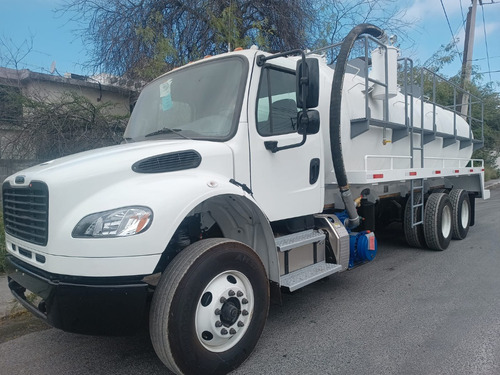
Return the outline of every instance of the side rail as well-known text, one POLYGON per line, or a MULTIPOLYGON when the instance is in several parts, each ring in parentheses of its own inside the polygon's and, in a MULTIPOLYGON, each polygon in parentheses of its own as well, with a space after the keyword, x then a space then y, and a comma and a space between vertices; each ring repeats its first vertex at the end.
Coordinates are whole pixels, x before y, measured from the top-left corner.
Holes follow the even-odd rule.
POLYGON ((398 83, 404 98, 408 113, 413 113, 415 104, 419 105, 420 123, 413 123, 415 116, 409 116, 409 127, 422 129, 424 136, 424 144, 434 140, 436 136, 443 137, 443 148, 460 141, 460 149, 473 145, 473 150, 481 148, 484 144, 484 104, 479 96, 471 94, 451 81, 426 68, 414 68, 412 60, 404 57, 399 59, 398 83), (440 131, 437 127, 437 119, 440 109, 448 112, 452 118, 453 126, 451 131, 440 131), (468 125, 467 134, 459 134, 457 123, 465 121, 468 125), (424 121, 427 115, 432 116, 431 130, 424 126, 424 121))
MULTIPOLYGON (((423 146, 438 137, 443 137, 443 148, 460 141, 460 149, 473 145, 473 151, 484 146, 484 107, 481 98, 468 92, 454 83, 426 68, 416 68, 410 58, 396 58, 396 69, 394 62, 395 47, 386 45, 369 35, 362 35, 357 41, 349 64, 351 73, 364 79, 364 117, 351 120, 351 139, 369 130, 369 126, 374 126, 392 129, 392 144, 414 133, 422 134, 423 146), (404 101, 405 115, 405 123, 391 122, 390 99, 404 101), (446 122, 453 121, 453 127, 447 126, 445 130, 438 128, 440 111, 446 111, 446 122), (373 119, 371 107, 376 96, 377 105, 382 105, 382 117, 373 119), (372 62, 372 54, 375 49, 383 56, 375 70, 372 62), (465 121, 468 125, 468 130, 465 134, 459 125, 465 121), (395 85, 398 91, 403 97, 395 98, 395 85)), ((333 69, 341 43, 336 43, 307 53, 324 55, 333 69)))

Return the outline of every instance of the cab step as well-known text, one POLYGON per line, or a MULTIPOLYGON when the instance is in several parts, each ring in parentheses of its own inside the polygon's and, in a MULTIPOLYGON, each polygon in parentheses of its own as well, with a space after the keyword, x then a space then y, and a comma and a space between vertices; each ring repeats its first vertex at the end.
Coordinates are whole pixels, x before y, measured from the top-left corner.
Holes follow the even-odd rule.
POLYGON ((322 241, 326 238, 325 234, 316 230, 308 230, 291 234, 276 238, 275 241, 278 251, 283 252, 302 246, 322 241))
POLYGON ((329 263, 324 262, 326 261, 321 261, 284 275, 280 276, 280 283, 282 287, 287 287, 291 292, 301 288, 312 283, 337 272, 342 271, 342 266, 337 264, 329 263))

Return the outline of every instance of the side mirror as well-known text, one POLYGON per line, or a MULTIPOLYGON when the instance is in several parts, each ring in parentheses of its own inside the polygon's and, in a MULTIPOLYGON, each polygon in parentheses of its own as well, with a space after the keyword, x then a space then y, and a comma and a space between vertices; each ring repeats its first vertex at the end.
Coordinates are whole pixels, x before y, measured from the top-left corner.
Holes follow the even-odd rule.
POLYGON ((296 73, 296 96, 297 107, 303 109, 305 100, 305 108, 313 108, 318 106, 319 100, 319 64, 317 58, 305 58, 305 73, 303 67, 303 58, 297 62, 296 73))
POLYGON ((307 112, 302 111, 298 113, 297 118, 298 129, 298 133, 302 135, 307 135, 314 134, 318 133, 320 126, 320 121, 319 112, 316 110, 307 110, 307 112))

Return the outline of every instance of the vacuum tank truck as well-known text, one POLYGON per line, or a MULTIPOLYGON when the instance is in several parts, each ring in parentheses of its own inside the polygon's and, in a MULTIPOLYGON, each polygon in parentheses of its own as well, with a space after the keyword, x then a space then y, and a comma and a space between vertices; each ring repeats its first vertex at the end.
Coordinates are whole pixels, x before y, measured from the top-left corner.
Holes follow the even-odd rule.
POLYGON ((333 53, 334 66, 328 65, 331 51, 306 52, 299 50, 276 54, 265 53, 254 47, 207 58, 166 73, 145 87, 137 100, 121 145, 94 150, 46 162, 8 177, 3 185, 3 205, 11 292, 26 308, 55 327, 72 332, 95 334, 114 334, 140 327, 147 319, 154 349, 167 367, 177 374, 226 373, 237 367, 249 356, 263 330, 271 298, 279 299, 282 288, 294 291, 318 280, 372 260, 377 250, 376 229, 395 221, 402 222, 408 245, 444 251, 453 239, 464 239, 474 220, 474 199, 490 197, 484 186, 482 160, 470 160, 472 152, 483 144, 480 133, 482 123, 481 108, 476 97, 468 96, 468 114, 461 113, 461 90, 451 85, 454 99, 444 106, 434 100, 442 79, 429 71, 415 72, 410 59, 400 58, 398 49, 386 41, 381 29, 365 23, 354 28, 333 53), (360 58, 348 60, 352 51, 365 51, 360 58), (38 297, 26 298, 29 291, 38 297))

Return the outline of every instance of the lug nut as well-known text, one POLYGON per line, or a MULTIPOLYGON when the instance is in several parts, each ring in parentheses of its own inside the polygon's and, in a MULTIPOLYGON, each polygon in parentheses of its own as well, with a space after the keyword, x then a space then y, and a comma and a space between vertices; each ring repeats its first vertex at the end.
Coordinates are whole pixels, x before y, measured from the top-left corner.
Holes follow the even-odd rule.
POLYGON ((244 326, 244 323, 242 321, 238 321, 237 325, 239 326, 237 327, 241 327, 240 328, 244 326))
POLYGON ((247 310, 243 310, 242 313, 243 316, 247 316, 249 314, 247 310))
POLYGON ((220 303, 225 303, 227 301, 225 297, 221 297, 220 299, 220 303))
POLYGON ((233 335, 236 334, 236 330, 233 328, 231 328, 229 332, 232 336, 233 335))
POLYGON ((228 295, 232 297, 232 296, 236 295, 235 294, 234 290, 229 290, 228 295))
POLYGON ((228 333, 228 332, 224 327, 221 331, 222 336, 223 335, 227 335, 228 333))
POLYGON ((245 298, 242 299, 242 304, 248 304, 248 300, 245 298))
POLYGON ((218 328, 222 326, 222 325, 221 321, 216 321, 215 323, 215 327, 217 327, 218 328))
POLYGON ((237 293, 237 297, 242 297, 243 296, 243 292, 239 291, 237 293))
POLYGON ((221 310, 217 308, 215 311, 215 315, 220 315, 221 314, 221 310))

